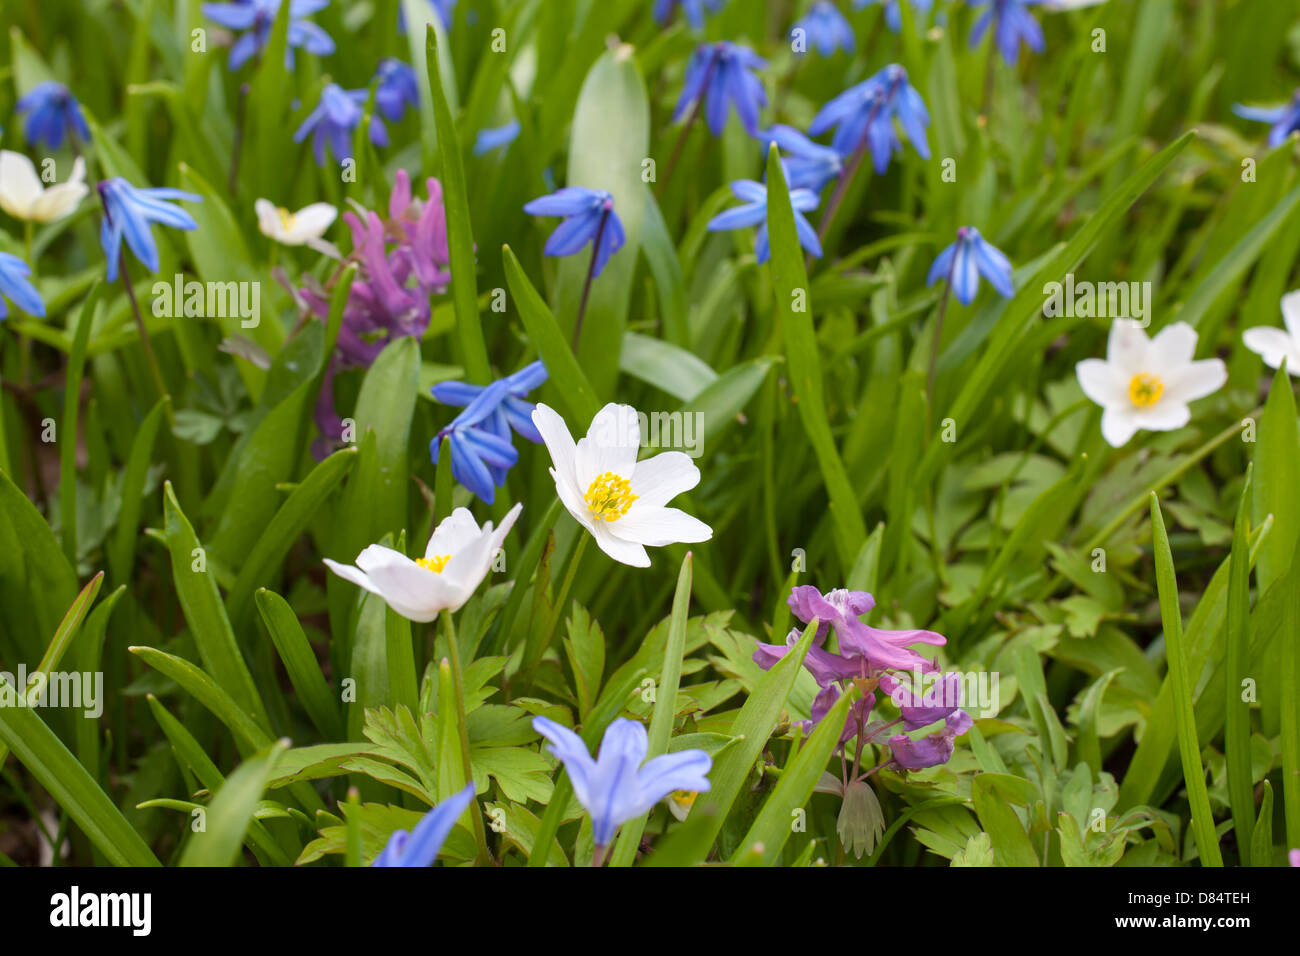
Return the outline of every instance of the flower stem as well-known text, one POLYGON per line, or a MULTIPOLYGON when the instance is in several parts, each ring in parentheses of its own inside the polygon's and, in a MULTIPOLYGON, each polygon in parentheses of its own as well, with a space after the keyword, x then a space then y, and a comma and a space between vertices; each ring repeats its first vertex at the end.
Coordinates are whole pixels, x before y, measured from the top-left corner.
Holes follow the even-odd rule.
POLYGON ((552 639, 556 628, 563 613, 576 573, 590 536, 585 530, 579 527, 578 536, 566 558, 562 580, 550 613, 544 625, 544 630, 540 639, 533 647, 526 648, 524 658, 520 669, 523 674, 525 686, 531 685, 535 671, 552 639))
POLYGON ((655 195, 656 201, 660 198, 679 160, 687 139, 702 109, 712 76, 718 60, 718 53, 716 47, 706 70, 700 93, 678 137, 666 168, 656 184, 655 195))
POLYGON ((228 190, 232 196, 236 194, 245 123, 246 104, 250 88, 249 82, 245 82, 240 85, 235 128, 233 141, 232 154, 228 186, 228 190))
MULTIPOLYGON (((141 313, 134 289, 130 280, 124 246, 119 248, 119 269, 122 283, 129 299, 136 325, 151 373, 161 398, 168 395, 168 390, 141 313)), ((163 407, 170 424, 174 424, 170 401, 163 407)))
POLYGON ((819 240, 825 240, 835 216, 844 199, 848 189, 867 151, 869 142, 869 129, 877 114, 883 101, 878 99, 869 112, 863 131, 847 165, 842 169, 818 229, 819 240))
POLYGON ((594 867, 599 867, 603 864, 606 847, 600 846, 596 846, 594 850, 591 866, 594 867))
POLYGON ((602 213, 596 234, 593 240, 591 261, 585 279, 573 335, 572 346, 575 357, 578 351, 582 327, 591 287, 594 279, 601 243, 610 212, 607 207, 602 213))
POLYGON ((927 378, 927 389, 926 393, 928 402, 927 414, 928 422, 931 423, 935 404, 935 390, 937 365, 940 349, 941 338, 946 310, 951 293, 951 281, 957 258, 955 252, 944 283, 944 291, 940 301, 936 324, 931 347, 927 378))
MULTIPOLYGON (((450 611, 443 610, 441 615, 444 634, 448 647, 448 656, 455 693, 455 704, 463 773, 466 784, 474 781, 468 735, 464 694, 464 682, 458 645, 450 611)), ((484 866, 492 860, 487 847, 486 836, 481 813, 476 804, 469 810, 478 853, 478 863, 484 866)), ((445 702, 440 702, 440 706, 445 706, 445 702)))

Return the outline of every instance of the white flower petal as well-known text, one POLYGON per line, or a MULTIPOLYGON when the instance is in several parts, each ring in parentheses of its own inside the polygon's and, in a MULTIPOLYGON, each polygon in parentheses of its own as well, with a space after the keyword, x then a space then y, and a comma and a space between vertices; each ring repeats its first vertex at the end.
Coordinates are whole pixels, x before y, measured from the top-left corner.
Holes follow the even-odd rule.
POLYGON ((1164 381, 1164 390, 1161 401, 1155 407, 1171 402, 1184 404, 1209 395, 1220 389, 1227 382, 1227 369, 1222 360, 1214 358, 1189 363, 1171 373, 1164 381))
POLYGON ((356 567, 339 563, 327 558, 323 561, 331 571, 348 581, 357 585, 369 592, 375 594, 380 594, 378 588, 371 582, 366 574, 356 567))
POLYGON ((423 557, 430 558, 447 555, 454 555, 470 545, 480 537, 481 533, 478 523, 468 509, 461 507, 456 509, 440 523, 431 536, 423 557))
POLYGON ((1281 299, 1281 307, 1285 325, 1293 340, 1300 342, 1300 290, 1295 290, 1284 295, 1281 299))
POLYGON ((1244 344, 1252 351, 1260 355, 1266 365, 1275 369, 1279 368, 1283 359, 1287 361, 1288 372, 1292 375, 1300 376, 1300 342, 1286 331, 1273 327, 1262 326, 1245 329, 1242 335, 1244 344))
POLYGON ((30 209, 33 203, 40 198, 43 188, 35 167, 31 160, 23 154, 0 149, 0 209, 17 218, 29 219, 30 209))
POLYGON ((1116 368, 1102 359, 1090 358, 1076 364, 1076 375, 1082 390, 1087 398, 1104 408, 1128 403, 1127 385, 1116 368))
POLYGON ((596 477, 608 471, 628 479, 633 474, 640 442, 640 428, 637 413, 631 406, 609 403, 601 409, 594 418, 585 438, 577 442, 575 458, 575 476, 579 492, 585 492, 596 477))
POLYGON ((582 495, 578 493, 573 484, 560 478, 554 469, 550 469, 550 473, 555 481, 557 494, 564 506, 577 521, 594 534, 595 523, 582 495))
POLYGON ((259 231, 268 237, 278 241, 284 236, 278 209, 272 202, 264 198, 257 198, 254 203, 254 207, 258 222, 259 231))
POLYGON ((1138 428, 1153 431, 1168 431, 1177 429, 1186 425, 1190 419, 1190 411, 1186 403, 1165 398, 1150 407, 1133 410, 1132 419, 1138 428))
POLYGON ((684 452, 665 452, 635 464, 630 483, 632 492, 639 497, 633 506, 662 506, 678 495, 695 487, 700 479, 699 469, 684 452))
POLYGON ((29 216, 35 222, 49 222, 61 219, 72 213, 80 202, 89 193, 89 187, 82 182, 70 182, 52 186, 31 205, 29 216))
POLYGON ((1153 364, 1151 371, 1172 373, 1180 367, 1192 362, 1196 348, 1198 336, 1195 330, 1186 322, 1177 322, 1166 327, 1158 332, 1150 344, 1150 360, 1153 364))
POLYGON ((1102 416, 1101 425, 1101 432, 1107 443, 1116 448, 1120 447, 1127 443, 1139 428, 1134 420, 1131 406, 1127 408, 1113 406, 1105 409, 1102 416))
POLYGON ((290 231, 294 243, 303 243, 310 239, 318 239, 326 232, 336 219, 338 212, 334 206, 328 203, 313 203, 296 212, 293 217, 294 228, 290 231))
POLYGON ((604 525, 604 522, 598 522, 591 528, 593 537, 603 552, 616 561, 634 567, 649 567, 651 562, 643 546, 638 543, 624 540, 614 536, 604 525))
POLYGON ((705 541, 712 538, 712 530, 708 525, 678 509, 653 506, 642 507, 638 500, 626 515, 609 524, 609 530, 615 537, 653 547, 660 547, 675 543, 705 541))
POLYGON ((1129 319, 1115 319, 1112 324, 1108 342, 1107 360, 1126 380, 1136 374, 1150 370, 1150 363, 1148 357, 1150 342, 1140 325, 1129 319))
MULTIPOLYGON (((535 405, 531 418, 542 438, 554 465, 552 472, 559 489, 562 482, 567 484, 567 492, 571 495, 576 494, 581 501, 581 492, 578 487, 575 470, 576 447, 573 439, 566 425, 560 415, 548 406, 540 402, 535 405)), ((573 507, 566 502, 566 506, 573 512, 573 507)), ((561 492, 561 499, 565 499, 565 493, 561 492)))
POLYGON ((356 564, 369 578, 385 601, 398 613, 412 621, 425 622, 433 620, 442 609, 463 603, 464 599, 456 588, 438 574, 421 567, 401 553, 379 545, 370 545, 358 556, 356 564))

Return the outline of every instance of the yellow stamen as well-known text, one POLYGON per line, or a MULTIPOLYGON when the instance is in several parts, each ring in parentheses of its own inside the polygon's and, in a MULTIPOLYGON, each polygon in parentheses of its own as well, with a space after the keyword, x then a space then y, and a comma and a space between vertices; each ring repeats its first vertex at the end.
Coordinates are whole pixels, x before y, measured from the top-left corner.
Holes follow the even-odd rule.
POLYGON ((632 504, 639 496, 631 493, 629 481, 613 472, 605 472, 598 476, 590 485, 584 499, 592 515, 598 520, 612 522, 625 515, 632 504))
POLYGON ((1162 381, 1154 375, 1144 372, 1133 375, 1128 387, 1128 394, 1133 404, 1141 408, 1149 408, 1158 402, 1162 395, 1164 386, 1162 381))
POLYGON ((282 228, 285 233, 291 232, 295 222, 295 217, 285 207, 277 207, 277 211, 279 216, 282 228))
POLYGON ((675 804, 682 808, 688 808, 692 807, 698 795, 697 792, 689 792, 679 790, 671 792, 670 797, 675 804))
POLYGON ((437 555, 430 558, 420 558, 416 559, 416 563, 420 566, 435 573, 441 573, 450 559, 452 555, 437 555))

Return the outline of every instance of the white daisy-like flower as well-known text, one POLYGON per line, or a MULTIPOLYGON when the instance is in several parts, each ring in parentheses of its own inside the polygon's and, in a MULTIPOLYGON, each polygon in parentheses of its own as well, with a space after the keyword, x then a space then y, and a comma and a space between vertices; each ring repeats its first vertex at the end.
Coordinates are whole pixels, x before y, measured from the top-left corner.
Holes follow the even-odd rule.
POLYGON ((1242 335, 1244 344, 1251 350, 1259 354, 1266 365, 1275 369, 1281 367, 1282 359, 1286 360, 1288 373, 1293 376, 1300 376, 1300 289, 1288 293, 1281 298, 1280 303, 1286 330, 1274 327, 1262 326, 1246 329, 1242 335))
POLYGON ((337 218, 337 209, 329 203, 313 203, 293 213, 282 207, 278 207, 267 199, 259 198, 254 203, 260 231, 270 239, 286 245, 307 245, 316 249, 321 238, 337 218))
POLYGON ((522 504, 516 504, 495 530, 489 520, 481 529, 468 509, 457 508, 437 526, 430 539, 423 558, 412 560, 399 551, 380 545, 370 545, 356 558, 356 568, 326 559, 325 563, 334 573, 380 597, 397 613, 415 622, 431 622, 442 610, 455 611, 462 607, 488 573, 495 555, 522 509, 522 504))
POLYGON ((615 560, 634 567, 650 566, 645 546, 658 547, 680 542, 700 542, 712 538, 712 528, 678 509, 665 507, 670 499, 696 486, 701 475, 687 454, 667 451, 638 463, 637 456, 640 440, 639 417, 631 406, 608 403, 594 418, 586 436, 575 443, 562 418, 551 407, 538 403, 531 416, 551 455, 557 492, 566 508, 592 535, 603 552, 615 560))
POLYGON ((1190 419, 1188 403, 1217 391, 1227 380, 1227 369, 1220 359, 1193 360, 1198 334, 1185 322, 1173 323, 1149 339, 1139 324, 1129 319, 1116 319, 1111 327, 1106 360, 1086 359, 1077 364, 1076 373, 1085 396, 1104 408, 1101 424, 1102 435, 1113 448, 1122 446, 1139 430, 1166 431, 1183 427, 1190 419))
POLYGON ((0 153, 0 209, 17 218, 27 221, 45 223, 61 219, 72 213, 89 191, 89 187, 84 183, 85 166, 81 156, 75 159, 70 177, 66 182, 45 188, 32 161, 23 154, 2 149, 0 153))

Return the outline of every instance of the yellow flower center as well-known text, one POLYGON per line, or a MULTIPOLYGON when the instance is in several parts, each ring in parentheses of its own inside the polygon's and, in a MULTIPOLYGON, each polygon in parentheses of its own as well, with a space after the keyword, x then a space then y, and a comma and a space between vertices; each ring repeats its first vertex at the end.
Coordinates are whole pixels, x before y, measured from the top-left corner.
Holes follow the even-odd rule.
POLYGON ((1163 392, 1163 382, 1156 376, 1144 372, 1133 375, 1128 387, 1128 394, 1133 404, 1141 408, 1147 408, 1153 406, 1160 398, 1163 392))
POLYGON ((698 795, 697 792, 690 792, 678 790, 671 793, 670 797, 675 804, 682 808, 688 808, 692 807, 698 795))
POLYGON ((608 522, 612 522, 625 515, 632 504, 639 496, 631 493, 629 481, 613 472, 605 472, 592 481, 584 497, 585 502, 594 518, 608 522))
POLYGON ((450 559, 452 555, 437 555, 431 558, 417 558, 416 562, 419 566, 435 573, 441 573, 450 559))
POLYGON ((287 233, 291 231, 295 222, 295 217, 285 207, 277 207, 277 210, 283 231, 287 233))

